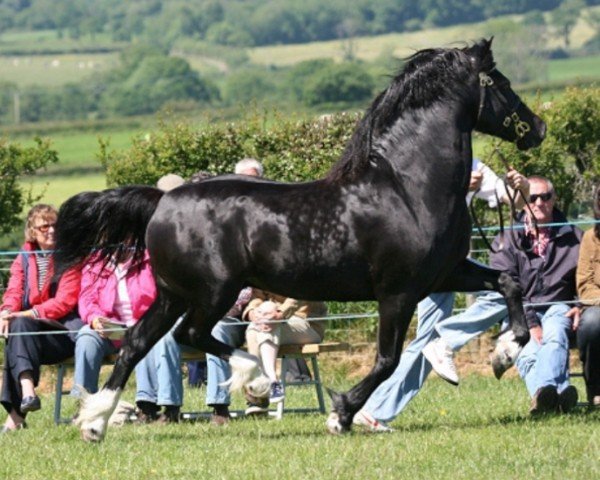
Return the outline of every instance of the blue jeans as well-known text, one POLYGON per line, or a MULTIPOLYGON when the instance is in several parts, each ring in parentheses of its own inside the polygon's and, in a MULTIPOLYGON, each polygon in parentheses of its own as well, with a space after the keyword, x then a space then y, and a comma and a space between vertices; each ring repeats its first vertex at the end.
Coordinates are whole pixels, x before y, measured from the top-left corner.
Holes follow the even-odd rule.
POLYGON ((110 340, 101 337, 96 331, 85 325, 77 332, 75 347, 75 366, 73 388, 71 392, 71 396, 78 397, 82 395, 78 387, 82 386, 90 393, 96 393, 98 390, 99 375, 102 364, 103 358, 107 355, 116 353, 118 350, 110 340))
POLYGON ((135 371, 137 384, 136 401, 144 401, 166 406, 181 406, 183 402, 183 384, 181 368, 181 352, 179 346, 170 330, 135 367, 135 371))
MULTIPOLYGON (((207 382, 206 405, 230 405, 230 395, 227 387, 222 387, 221 384, 229 379, 231 375, 229 363, 214 355, 207 354, 207 382)), ((232 317, 225 317, 214 326, 212 332, 213 337, 232 347, 239 347, 243 345, 245 338, 245 332, 247 325, 232 317)))
POLYGON ((454 293, 433 293, 418 304, 418 321, 416 337, 403 352, 398 366, 391 376, 378 387, 363 407, 378 420, 387 422, 393 420, 419 392, 431 370, 431 366, 422 353, 424 346, 440 336, 456 351, 469 341, 506 317, 507 309, 501 296, 495 292, 483 292, 472 306, 458 315, 451 316, 454 302, 454 293))
POLYGON ((391 421, 399 414, 420 390, 432 367, 422 354, 422 350, 426 344, 438 337, 434 325, 451 314, 454 302, 454 293, 434 293, 418 303, 418 320, 416 336, 403 352, 397 367, 390 377, 381 384, 371 395, 363 408, 380 421, 391 421))
POLYGON ((516 361, 516 365, 520 375, 524 379, 528 392, 532 398, 538 389, 544 386, 551 385, 556 387, 560 394, 569 384, 569 344, 568 333, 571 327, 571 319, 565 316, 571 307, 564 304, 550 306, 543 314, 538 313, 538 317, 541 321, 543 336, 541 344, 532 338, 522 351, 516 361))

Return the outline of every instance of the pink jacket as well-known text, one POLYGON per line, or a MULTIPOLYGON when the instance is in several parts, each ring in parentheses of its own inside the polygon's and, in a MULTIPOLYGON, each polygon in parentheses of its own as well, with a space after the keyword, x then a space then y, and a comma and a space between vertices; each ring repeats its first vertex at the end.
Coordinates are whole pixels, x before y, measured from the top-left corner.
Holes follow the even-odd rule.
MULTIPOLYGON (((114 309, 115 300, 117 295, 117 280, 113 270, 109 268, 103 268, 104 262, 95 262, 93 260, 82 268, 81 289, 79 300, 79 313, 84 323, 89 324, 98 316, 106 317, 114 321, 120 321, 114 309)), ((127 289, 132 305, 133 316, 136 322, 140 319, 156 299, 157 293, 154 279, 149 261, 148 251, 146 251, 143 260, 136 266, 130 269, 126 276, 127 289)))

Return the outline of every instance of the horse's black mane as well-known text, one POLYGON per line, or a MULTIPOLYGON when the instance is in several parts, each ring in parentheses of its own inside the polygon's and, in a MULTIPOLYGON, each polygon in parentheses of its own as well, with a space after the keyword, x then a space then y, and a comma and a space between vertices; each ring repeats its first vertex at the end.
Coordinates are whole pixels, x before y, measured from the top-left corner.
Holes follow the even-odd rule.
POLYGON ((470 47, 442 49, 424 49, 407 58, 402 69, 393 79, 389 87, 377 96, 359 123, 341 158, 329 173, 328 179, 335 180, 349 176, 353 179, 368 167, 372 152, 372 140, 385 132, 395 121, 401 113, 408 110, 425 109, 438 102, 458 97, 467 87, 469 79, 473 74, 494 69, 494 62, 490 48, 491 41, 483 40, 470 47))

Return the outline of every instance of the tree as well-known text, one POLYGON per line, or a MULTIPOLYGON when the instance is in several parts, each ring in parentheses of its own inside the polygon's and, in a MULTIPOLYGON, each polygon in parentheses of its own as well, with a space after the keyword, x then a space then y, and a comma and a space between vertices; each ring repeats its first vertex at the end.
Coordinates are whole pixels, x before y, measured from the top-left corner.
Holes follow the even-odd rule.
POLYGON ((316 72, 308 79, 304 89, 303 97, 305 102, 310 105, 315 105, 323 103, 348 102, 358 102, 366 100, 372 96, 374 88, 374 80, 361 64, 348 62, 340 64, 333 64, 316 72))
POLYGON ((581 14, 582 9, 586 7, 585 0, 564 0, 557 9, 554 10, 551 15, 551 23, 557 30, 557 36, 562 37, 564 41, 565 48, 569 50, 570 44, 570 35, 573 28, 576 24, 581 14))
POLYGON ((156 111, 168 101, 192 100, 198 102, 209 102, 219 98, 218 89, 211 83, 202 79, 196 71, 192 70, 189 64, 184 59, 155 54, 143 58, 138 62, 134 62, 135 67, 123 82, 119 81, 112 84, 101 97, 105 109, 111 112, 127 115, 133 115, 151 113, 156 111))
POLYGON ((25 206, 34 202, 38 198, 32 198, 30 192, 25 192, 19 182, 21 175, 32 174, 38 169, 59 161, 56 151, 50 149, 49 142, 36 138, 36 146, 24 148, 0 138, 0 181, 0 232, 5 233, 21 223, 21 214, 25 206))

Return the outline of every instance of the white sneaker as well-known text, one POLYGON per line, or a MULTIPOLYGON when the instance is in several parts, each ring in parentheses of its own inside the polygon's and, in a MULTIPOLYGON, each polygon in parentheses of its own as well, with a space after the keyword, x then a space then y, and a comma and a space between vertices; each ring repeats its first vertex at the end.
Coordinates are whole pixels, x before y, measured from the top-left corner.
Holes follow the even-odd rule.
POLYGON ((423 354, 430 363, 434 371, 443 379, 454 385, 458 385, 459 379, 453 360, 453 350, 447 345, 445 341, 439 338, 428 343, 423 349, 423 354))
POLYGON ((365 410, 361 410, 357 412, 353 418, 353 424, 366 428, 372 432, 377 433, 383 433, 391 432, 395 431, 384 422, 380 422, 373 417, 365 410))

